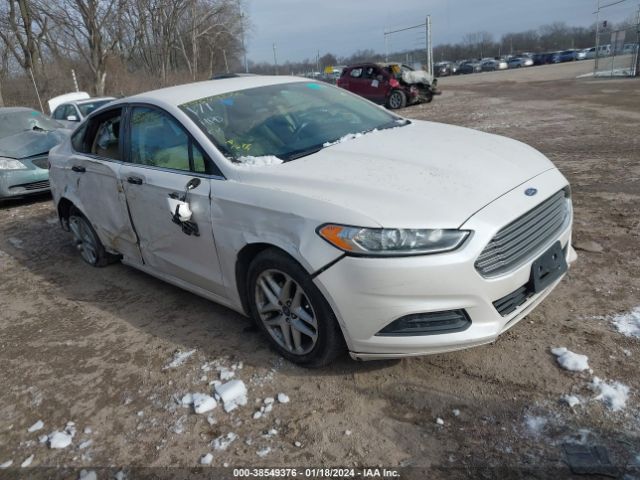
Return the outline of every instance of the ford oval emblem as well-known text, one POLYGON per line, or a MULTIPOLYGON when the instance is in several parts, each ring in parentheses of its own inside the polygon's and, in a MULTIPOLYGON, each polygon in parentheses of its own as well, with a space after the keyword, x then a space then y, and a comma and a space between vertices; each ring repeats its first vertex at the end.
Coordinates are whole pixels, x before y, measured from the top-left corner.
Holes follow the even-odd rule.
POLYGON ((538 190, 535 188, 527 188, 524 193, 528 196, 533 196, 537 194, 538 190))

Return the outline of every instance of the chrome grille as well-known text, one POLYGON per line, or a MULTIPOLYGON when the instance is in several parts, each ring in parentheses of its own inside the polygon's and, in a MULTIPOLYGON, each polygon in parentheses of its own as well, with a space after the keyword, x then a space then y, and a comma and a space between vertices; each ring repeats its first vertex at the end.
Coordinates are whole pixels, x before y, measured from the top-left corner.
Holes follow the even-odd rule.
POLYGON ((565 228, 569 218, 569 203, 567 199, 568 191, 561 190, 522 216, 500 230, 489 243, 475 262, 475 266, 479 273, 485 277, 498 275, 515 268, 526 261, 542 247, 548 244, 552 240, 565 228))
POLYGON ((14 189, 14 188, 18 189, 31 190, 37 190, 41 189, 50 188, 50 185, 48 180, 44 180, 42 181, 41 181, 11 186, 10 189, 14 189))

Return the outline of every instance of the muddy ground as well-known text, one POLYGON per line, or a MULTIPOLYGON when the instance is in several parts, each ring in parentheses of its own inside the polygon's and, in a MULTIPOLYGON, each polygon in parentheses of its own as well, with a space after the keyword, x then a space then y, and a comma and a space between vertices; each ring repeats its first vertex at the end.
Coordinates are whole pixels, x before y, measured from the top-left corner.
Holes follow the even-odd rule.
MULTIPOLYGON (((532 145, 551 158, 572 183, 575 213, 574 243, 580 258, 565 279, 540 307, 492 345, 459 352, 390 362, 358 363, 345 358, 325 369, 306 371, 281 360, 245 317, 120 264, 97 270, 85 265, 56 221, 50 197, 11 202, 0 206, 0 463, 13 459, 13 468, 34 453, 33 465, 75 468, 197 467, 201 454, 214 452, 213 466, 338 466, 375 465, 431 468, 427 478, 491 478, 523 475, 539 478, 567 478, 571 475, 562 445, 569 442, 604 446, 618 474, 640 479, 640 378, 638 371, 640 340, 618 333, 607 317, 630 311, 640 303, 640 80, 576 80, 573 69, 564 73, 545 67, 520 73, 526 78, 499 80, 500 72, 441 80, 444 93, 431 104, 409 107, 402 112, 405 116, 461 125, 512 137, 532 145), (239 367, 235 374, 249 386, 249 404, 229 414, 216 407, 210 420, 176 404, 174 397, 190 392, 207 392, 217 375, 216 365, 239 367), (631 394, 625 408, 615 412, 602 403, 588 386, 594 376, 628 385, 631 394), (549 348, 560 346, 588 356, 592 373, 560 370, 549 348), (38 436, 62 429, 72 420, 78 429, 71 446, 57 451, 37 442, 38 436), (284 392, 292 399, 256 421, 252 417, 260 400, 284 392), (210 441, 231 431, 239 436, 225 451, 213 451, 210 441), (166 369, 175 352, 195 350, 182 366, 166 369), (582 404, 572 409, 561 400, 566 393, 581 396, 582 404), (26 430, 40 418, 45 428, 32 434, 26 430), (200 368, 207 362, 216 362, 208 372, 200 368), (262 458, 256 453, 266 447, 272 449, 262 458)), ((67 479, 78 475, 66 469, 67 479)))

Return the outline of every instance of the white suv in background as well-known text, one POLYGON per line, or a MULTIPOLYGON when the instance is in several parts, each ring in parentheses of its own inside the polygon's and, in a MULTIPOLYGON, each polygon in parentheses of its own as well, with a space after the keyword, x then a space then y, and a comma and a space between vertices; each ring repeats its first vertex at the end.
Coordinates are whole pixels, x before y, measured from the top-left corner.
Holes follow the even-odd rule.
POLYGON ((547 158, 529 146, 510 139, 455 126, 404 119, 344 90, 299 77, 251 77, 221 79, 168 88, 117 100, 91 115, 65 143, 51 151, 51 189, 63 228, 71 231, 84 261, 100 267, 119 257, 125 263, 253 318, 277 350, 289 360, 308 366, 325 365, 346 348, 355 359, 389 358, 449 351, 488 343, 522 319, 555 288, 576 256, 571 244, 572 208, 568 182, 547 158))

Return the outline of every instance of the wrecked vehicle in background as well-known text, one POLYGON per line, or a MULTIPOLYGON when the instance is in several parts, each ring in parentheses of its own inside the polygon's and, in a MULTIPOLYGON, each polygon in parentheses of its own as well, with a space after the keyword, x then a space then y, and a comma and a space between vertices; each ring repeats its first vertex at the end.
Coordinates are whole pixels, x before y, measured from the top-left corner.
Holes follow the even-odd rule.
POLYGON ((251 317, 278 352, 291 361, 308 366, 326 365, 347 349, 355 359, 366 360, 438 353, 489 343, 527 315, 558 285, 576 255, 571 245, 572 217, 571 193, 566 179, 543 154, 518 141, 460 127, 402 118, 347 91, 322 82, 288 76, 257 76, 221 79, 172 87, 117 100, 90 115, 73 134, 50 152, 52 195, 62 228, 70 230, 83 261, 99 267, 117 260, 251 317))
POLYGON ((425 71, 413 69, 409 66, 397 63, 363 63, 344 68, 340 77, 337 81, 337 86, 348 90, 376 103, 384 105, 391 109, 403 108, 408 105, 423 102, 432 102, 433 96, 441 93, 437 88, 437 80, 425 71))
POLYGON ((63 125, 32 109, 20 107, 0 108, 0 200, 8 198, 24 196, 49 191, 48 151, 67 137, 69 132, 63 125))

